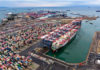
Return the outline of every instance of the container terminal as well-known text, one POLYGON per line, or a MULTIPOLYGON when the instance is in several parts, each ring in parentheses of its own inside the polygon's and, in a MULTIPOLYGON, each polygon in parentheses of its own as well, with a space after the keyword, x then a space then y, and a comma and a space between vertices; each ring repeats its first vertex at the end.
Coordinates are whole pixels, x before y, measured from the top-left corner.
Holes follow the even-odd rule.
MULTIPOLYGON (((98 45, 99 47, 99 40, 95 48, 93 45, 92 49, 90 46, 89 54, 88 52, 87 58, 85 61, 78 63, 68 63, 56 58, 46 55, 46 53, 50 50, 52 50, 53 53, 58 52, 59 52, 60 48, 64 47, 71 39, 77 35, 77 33, 81 27, 81 22, 86 19, 89 20, 95 19, 98 17, 78 17, 74 18, 70 17, 67 16, 66 12, 62 11, 37 11, 39 12, 23 13, 19 13, 15 14, 10 12, 7 14, 7 18, 4 18, 1 23, 0 26, 0 64, 0 69, 3 70, 41 70, 77 70, 81 70, 89 66, 88 64, 91 63, 93 64, 93 62, 91 62, 91 55, 93 55, 97 58, 94 61, 97 67, 100 63, 99 62, 99 53, 100 51, 98 45), (92 50, 93 52, 90 51, 92 50), (94 52, 95 50, 95 54, 94 52)), ((98 33, 97 31, 97 36, 98 38, 99 37, 98 33)))

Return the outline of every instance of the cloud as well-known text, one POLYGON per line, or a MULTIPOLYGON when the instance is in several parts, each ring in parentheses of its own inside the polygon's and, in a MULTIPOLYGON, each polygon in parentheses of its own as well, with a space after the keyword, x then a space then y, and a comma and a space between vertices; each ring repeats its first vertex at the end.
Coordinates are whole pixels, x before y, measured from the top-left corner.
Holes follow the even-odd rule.
POLYGON ((83 4, 86 5, 100 5, 100 0, 92 0, 90 1, 89 1, 83 4))
POLYGON ((11 6, 16 7, 51 7, 56 6, 54 7, 59 6, 71 6, 76 5, 74 6, 81 5, 100 5, 100 0, 0 0, 0 6, 6 6, 13 7, 11 6))
MULTIPOLYGON (((65 2, 65 0, 61 0, 63 1, 59 0, 58 1, 56 0, 8 0, 10 1, 6 0, 4 1, 7 2, 8 2, 17 7, 51 7, 56 6, 54 7, 59 6, 68 6, 72 4, 70 1, 65 2)), ((0 1, 5 2, 1 0, 0 0, 0 1)))
POLYGON ((39 6, 43 7, 47 7, 60 6, 68 6, 72 4, 70 2, 64 3, 65 2, 61 3, 63 2, 59 3, 61 2, 52 3, 46 2, 42 2, 40 3, 21 3, 20 5, 18 4, 19 7, 27 7, 25 6, 30 7, 41 7, 39 6))
POLYGON ((71 2, 51 2, 47 1, 44 1, 40 2, 29 2, 25 3, 27 2, 23 2, 17 5, 20 7, 27 7, 25 6, 30 7, 41 7, 39 6, 43 7, 47 7, 60 6, 68 6, 72 4, 71 2))

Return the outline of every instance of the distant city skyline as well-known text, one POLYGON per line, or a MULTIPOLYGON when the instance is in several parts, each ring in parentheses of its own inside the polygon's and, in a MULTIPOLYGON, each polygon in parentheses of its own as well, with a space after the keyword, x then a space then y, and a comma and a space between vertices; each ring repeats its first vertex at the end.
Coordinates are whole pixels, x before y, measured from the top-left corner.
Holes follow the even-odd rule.
POLYGON ((0 7, 57 7, 70 6, 100 6, 100 0, 0 0, 0 7))

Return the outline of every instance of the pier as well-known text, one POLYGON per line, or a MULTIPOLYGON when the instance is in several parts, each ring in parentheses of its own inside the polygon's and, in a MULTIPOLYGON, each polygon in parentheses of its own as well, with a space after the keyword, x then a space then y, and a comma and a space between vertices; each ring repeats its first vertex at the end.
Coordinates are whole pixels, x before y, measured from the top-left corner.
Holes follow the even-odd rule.
MULTIPOLYGON (((92 22, 90 24, 86 24, 86 22, 83 22, 81 27, 79 31, 75 37, 70 43, 65 45, 65 47, 64 47, 59 50, 59 52, 57 52, 55 54, 51 52, 51 53, 49 49, 46 48, 47 50, 44 50, 44 52, 36 52, 37 50, 35 50, 40 48, 40 49, 44 49, 42 44, 40 43, 42 41, 38 38, 41 37, 43 35, 47 34, 64 25, 64 24, 67 24, 70 23, 72 20, 78 19, 80 18, 84 20, 90 21, 89 20, 96 20, 98 17, 89 17, 89 16, 83 16, 83 17, 75 17, 75 18, 67 17, 63 15, 63 12, 62 15, 60 14, 59 16, 58 14, 55 15, 55 14, 53 14, 52 13, 50 14, 50 13, 47 13, 47 14, 39 14, 37 13, 37 17, 35 17, 35 15, 32 16, 32 15, 29 15, 29 14, 32 14, 32 13, 27 13, 23 15, 23 14, 22 15, 21 14, 18 14, 18 16, 15 17, 20 17, 20 18, 16 18, 14 20, 9 20, 9 21, 5 22, 6 24, 3 24, 3 25, 2 24, 0 29, 0 36, 1 38, 0 38, 1 42, 0 42, 1 44, 0 45, 1 45, 2 53, 3 56, 7 56, 8 57, 7 55, 4 54, 5 53, 5 48, 8 51, 10 50, 11 51, 12 50, 14 53, 11 54, 17 53, 16 54, 19 54, 20 56, 25 56, 28 57, 28 58, 31 57, 31 62, 34 62, 32 63, 33 65, 28 67, 28 69, 33 66, 37 66, 37 70, 72 70, 73 68, 76 68, 82 66, 90 65, 88 64, 89 62, 88 61, 91 61, 91 59, 94 59, 94 61, 95 61, 95 57, 94 56, 97 56, 98 54, 100 54, 100 32, 95 32, 95 31, 97 31, 97 29, 95 29, 96 26, 98 28, 99 26, 98 27, 93 24, 93 25, 89 25, 92 24, 92 22), (95 32, 94 37, 93 37, 93 41, 90 47, 90 43, 91 43, 92 35, 93 35, 93 33, 95 32), (93 55, 91 55, 91 53, 94 53, 94 56, 93 55), (30 53, 33 53, 33 55, 30 55, 30 53), (51 62, 48 62, 49 60, 51 60, 51 62), (44 16, 48 16, 48 17, 44 17, 44 16), (91 55, 92 57, 89 56, 91 55), (50 17, 49 15, 51 15, 50 17), (22 18, 20 16, 22 16, 22 18), (57 15, 58 17, 56 17, 57 15), (92 30, 91 28, 93 28, 92 30), (35 63, 36 65, 34 65, 35 63), (53 60, 53 63, 52 63, 53 60)), ((13 55, 10 55, 11 58, 13 55)), ((10 54, 11 52, 8 52, 10 54)), ((87 68, 89 67, 87 66, 87 68)), ((99 56, 100 57, 100 55, 99 56)))
POLYGON ((94 37, 93 35, 93 40, 91 44, 91 49, 92 47, 91 52, 97 53, 95 54, 99 54, 100 52, 100 32, 95 32, 94 37))
MULTIPOLYGON (((53 64, 49 64, 45 61, 41 60, 40 59, 33 56, 31 56, 33 62, 34 62, 39 65, 39 68, 36 70, 48 70, 52 69, 53 70, 72 70, 72 67, 71 67, 64 62, 61 61, 56 59, 55 60, 53 64), (60 62, 61 62, 61 63, 60 64, 60 62), (64 64, 65 64, 65 65, 64 66, 64 64)), ((27 52, 34 52, 34 49, 38 47, 40 47, 40 40, 39 42, 34 44, 28 48, 18 53, 21 55, 28 56, 30 54, 27 52)), ((37 55, 48 59, 52 59, 53 60, 52 58, 45 55, 41 53, 42 54, 37 53, 37 55)))
POLYGON ((100 31, 96 31, 98 32, 95 32, 93 36, 91 46, 90 44, 90 49, 88 53, 87 58, 86 60, 87 64, 77 69, 79 70, 83 70, 87 69, 88 70, 93 70, 91 69, 95 70, 99 70, 100 68, 99 69, 99 64, 95 62, 99 60, 100 60, 99 56, 100 54, 100 31))

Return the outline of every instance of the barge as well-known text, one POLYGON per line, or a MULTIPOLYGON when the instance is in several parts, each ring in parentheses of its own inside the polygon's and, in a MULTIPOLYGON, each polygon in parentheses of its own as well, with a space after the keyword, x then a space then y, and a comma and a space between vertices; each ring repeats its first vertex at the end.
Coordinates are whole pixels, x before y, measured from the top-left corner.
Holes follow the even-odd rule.
POLYGON ((63 47, 74 37, 79 29, 80 29, 81 25, 81 19, 76 19, 74 20, 70 23, 64 25, 60 27, 49 33, 45 35, 40 37, 42 40, 43 47, 48 47, 49 48, 54 52, 63 47))

